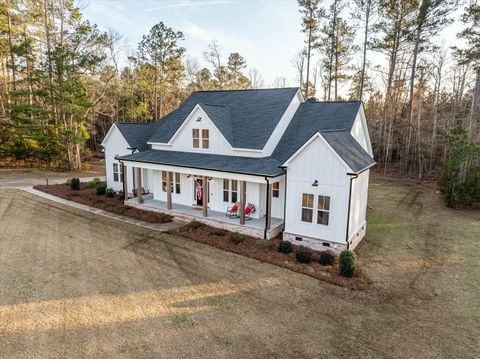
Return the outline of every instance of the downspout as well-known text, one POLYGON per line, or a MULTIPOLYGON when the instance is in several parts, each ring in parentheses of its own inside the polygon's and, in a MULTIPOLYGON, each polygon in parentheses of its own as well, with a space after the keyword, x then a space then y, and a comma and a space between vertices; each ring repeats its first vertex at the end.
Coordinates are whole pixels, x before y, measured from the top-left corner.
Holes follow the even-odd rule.
POLYGON ((264 235, 264 239, 268 239, 267 238, 268 218, 270 209, 269 202, 269 178, 267 177, 265 177, 267 189, 266 190, 266 211, 265 222, 264 235))
POLYGON ((285 167, 279 167, 285 171, 285 175, 284 188, 285 188, 284 193, 285 191, 284 200, 284 227, 285 229, 286 215, 287 195, 287 168, 285 167))
POLYGON ((351 212, 350 214, 351 208, 351 203, 352 187, 352 183, 354 179, 358 178, 359 174, 347 173, 347 175, 352 176, 350 179, 349 193, 348 204, 347 220, 346 231, 346 235, 345 239, 347 244, 347 248, 348 250, 350 246, 349 239, 349 228, 350 218, 351 212))

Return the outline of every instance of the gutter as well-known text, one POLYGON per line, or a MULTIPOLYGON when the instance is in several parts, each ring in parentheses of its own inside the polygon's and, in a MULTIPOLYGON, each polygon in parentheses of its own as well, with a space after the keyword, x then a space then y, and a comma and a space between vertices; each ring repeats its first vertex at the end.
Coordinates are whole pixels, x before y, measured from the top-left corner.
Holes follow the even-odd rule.
POLYGON ((352 187, 352 183, 354 179, 358 178, 359 174, 346 173, 348 174, 346 175, 352 176, 350 179, 349 193, 348 204, 347 220, 346 231, 345 240, 347 244, 347 248, 348 250, 350 245, 349 240, 349 229, 351 210, 351 201, 352 187))
POLYGON ((215 169, 204 167, 194 166, 188 165, 184 165, 168 163, 162 163, 142 160, 128 159, 124 158, 126 159, 121 159, 128 162, 135 162, 152 164, 157 165, 171 166, 178 167, 196 169, 207 170, 216 172, 220 172, 240 174, 246 175, 267 177, 271 178, 275 178, 284 175, 284 173, 281 173, 273 175, 257 173, 252 173, 235 171, 229 170, 215 169))

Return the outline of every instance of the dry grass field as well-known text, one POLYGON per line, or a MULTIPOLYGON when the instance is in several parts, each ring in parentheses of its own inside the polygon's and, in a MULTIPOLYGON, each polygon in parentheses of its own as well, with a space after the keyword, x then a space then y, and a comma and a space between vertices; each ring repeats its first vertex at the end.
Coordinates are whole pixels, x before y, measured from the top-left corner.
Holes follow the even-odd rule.
POLYGON ((18 190, 0 190, 0 358, 174 358, 195 357, 316 358, 320 357, 343 358, 480 358, 480 212, 445 209, 433 187, 372 176, 368 221, 368 237, 358 249, 359 260, 373 284, 365 291, 355 291, 322 282, 304 275, 171 235, 159 234, 53 203, 18 190))

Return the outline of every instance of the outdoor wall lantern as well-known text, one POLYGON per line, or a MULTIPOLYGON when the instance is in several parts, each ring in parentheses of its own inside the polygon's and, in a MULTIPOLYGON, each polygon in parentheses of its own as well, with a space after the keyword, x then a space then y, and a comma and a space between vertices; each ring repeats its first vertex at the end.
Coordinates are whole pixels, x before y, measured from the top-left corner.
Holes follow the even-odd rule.
POLYGON ((189 174, 188 173, 187 178, 191 178, 191 174, 189 174))
POLYGON ((318 187, 318 180, 315 180, 312 185, 312 186, 317 187, 318 187))
POLYGON ((201 116, 200 118, 199 116, 196 121, 199 122, 202 120, 201 116))

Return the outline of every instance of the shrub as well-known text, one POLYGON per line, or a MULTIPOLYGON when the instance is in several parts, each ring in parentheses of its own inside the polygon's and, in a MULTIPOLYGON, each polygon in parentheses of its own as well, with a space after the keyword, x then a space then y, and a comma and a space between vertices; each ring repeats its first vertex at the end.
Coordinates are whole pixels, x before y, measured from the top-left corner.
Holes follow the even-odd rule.
POLYGON ((105 195, 106 193, 107 187, 105 183, 100 183, 102 184, 98 184, 96 188, 96 194, 99 195, 105 195))
POLYGON ((93 181, 97 184, 99 184, 101 182, 100 178, 94 178, 93 181))
POLYGON ((238 244, 242 242, 244 238, 244 236, 237 232, 231 234, 230 239, 234 244, 238 244))
POLYGON ((271 240, 263 239, 258 239, 256 243, 257 247, 258 247, 263 250, 267 250, 271 249, 273 244, 271 240))
POLYGON ((226 233, 224 229, 218 228, 214 228, 211 233, 214 235, 219 236, 225 236, 226 233))
POLYGON ((80 179, 78 178, 72 178, 70 184, 71 189, 74 190, 79 190, 80 188, 80 179))
POLYGON ((305 247, 299 247, 296 252, 296 258, 299 263, 303 263, 307 264, 311 262, 312 252, 309 248, 305 247))
POLYGON ((97 186, 97 182, 96 184, 95 180, 92 180, 87 182, 87 187, 92 188, 96 187, 97 186))
POLYGON ((331 250, 325 250, 327 251, 322 251, 320 252, 320 256, 319 263, 322 265, 333 265, 335 262, 337 258, 337 254, 333 251, 331 250))
POLYGON ((120 200, 124 200, 125 198, 124 192, 123 191, 119 191, 118 194, 118 199, 120 200))
POLYGON ((171 216, 168 215, 163 213, 156 213, 156 221, 159 223, 164 223, 171 222, 171 216))
POLYGON ((355 269, 356 257, 354 252, 350 250, 345 250, 340 254, 339 259, 339 273, 341 276, 348 277, 353 277, 355 273, 355 269))
POLYGON ((285 254, 291 253, 293 250, 292 244, 291 242, 282 240, 279 244, 278 251, 285 254))
POLYGON ((201 223, 197 221, 193 220, 191 221, 187 224, 187 226, 188 228, 194 230, 202 226, 202 223, 201 223))
POLYGON ((106 189, 105 193, 106 197, 110 197, 110 198, 114 197, 115 193, 113 189, 111 188, 107 188, 109 189, 106 189))

